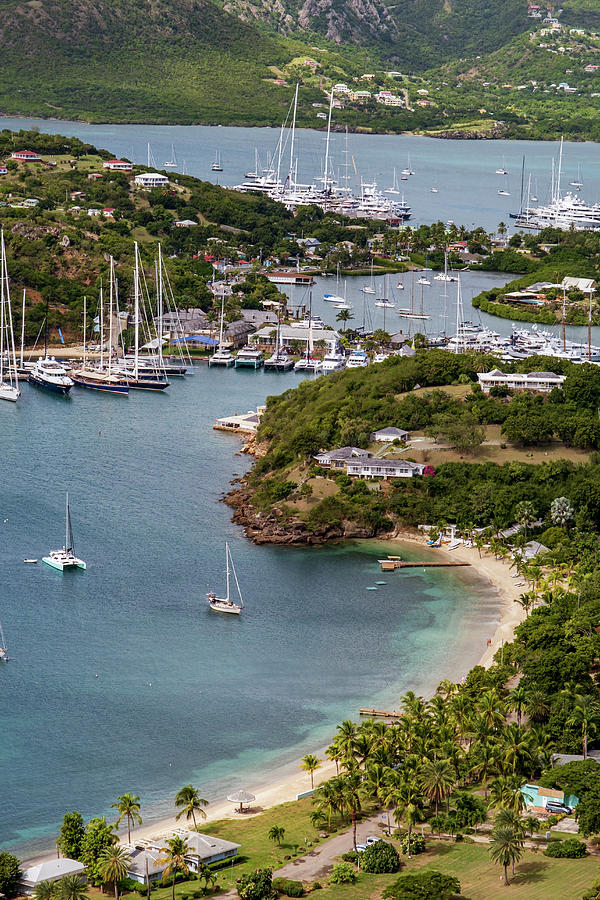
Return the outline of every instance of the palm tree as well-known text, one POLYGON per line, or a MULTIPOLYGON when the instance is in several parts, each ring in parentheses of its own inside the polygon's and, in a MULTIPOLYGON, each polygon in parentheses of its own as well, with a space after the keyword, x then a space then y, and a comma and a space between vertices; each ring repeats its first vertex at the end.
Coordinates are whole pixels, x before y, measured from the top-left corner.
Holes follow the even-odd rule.
POLYGON ((487 741, 477 747, 475 759, 475 763, 469 772, 482 781, 484 786, 484 798, 487 799, 488 786, 487 782, 490 776, 497 771, 497 758, 498 752, 496 746, 487 741))
POLYGON ((343 330, 345 333, 347 322, 354 318, 350 310, 346 309, 340 309, 336 316, 336 321, 339 321, 343 322, 343 330))
POLYGON ((36 885, 33 894, 34 900, 54 900, 59 893, 60 886, 58 882, 53 882, 46 880, 36 885))
POLYGON ((175 880, 178 870, 188 875, 189 869, 186 858, 190 853, 190 849, 187 841, 178 836, 174 836, 166 841, 167 847, 161 848, 161 853, 165 854, 156 861, 160 865, 166 863, 166 867, 163 873, 162 880, 166 880, 170 876, 172 876, 172 900, 175 900, 175 880))
POLYGON ((276 843, 280 847, 285 834, 285 827, 274 824, 270 829, 267 835, 268 839, 276 843))
POLYGON ((98 871, 103 882, 113 882, 115 896, 115 900, 119 900, 119 892, 118 883, 127 876, 129 865, 131 858, 125 847, 115 844, 103 851, 98 860, 98 871))
POLYGON ((526 536, 527 536, 527 529, 532 525, 535 520, 536 514, 533 504, 529 501, 521 501, 515 508, 515 513, 518 523, 522 525, 526 536))
POLYGON ((86 880, 83 876, 76 874, 64 876, 58 883, 58 889, 61 900, 88 900, 89 895, 88 890, 88 884, 86 880))
POLYGON ((530 611, 535 604, 537 598, 535 592, 531 591, 523 592, 517 599, 516 597, 514 602, 516 602, 522 607, 526 614, 526 618, 528 618, 530 611))
POLYGON ((357 734, 357 727, 355 723, 350 720, 344 720, 337 728, 337 733, 333 742, 337 744, 342 752, 342 758, 343 763, 354 759, 354 747, 357 734))
MULTIPOLYGON (((525 825, 523 820, 520 815, 512 810, 504 809, 500 809, 497 814, 494 821, 494 830, 506 827, 511 829, 517 839, 524 841, 525 835, 525 825)), ((512 874, 514 877, 515 871, 515 860, 513 857, 512 864, 512 874)))
POLYGON ((315 807, 314 813, 319 816, 327 816, 328 828, 330 828, 332 815, 340 812, 340 804, 336 784, 341 776, 329 780, 320 785, 316 790, 313 796, 313 803, 315 807))
POLYGON ((207 865, 199 862, 197 876, 198 880, 203 880, 205 883, 205 890, 212 888, 216 884, 217 878, 215 872, 207 865))
POLYGON ((321 768, 321 760, 312 754, 308 754, 302 758, 300 766, 301 769, 309 773, 311 780, 311 789, 314 789, 314 772, 321 768))
POLYGON ((510 692, 508 696, 508 708, 517 713, 517 724, 521 726, 521 721, 523 709, 526 704, 528 697, 526 689, 519 684, 519 685, 510 692))
POLYGON ((525 799, 521 791, 522 777, 514 775, 500 775, 492 781, 490 787, 490 801, 488 805, 489 808, 500 808, 509 809, 520 814, 525 806, 525 799))
POLYGON ((573 516, 574 515, 571 503, 566 497, 559 497, 552 500, 550 511, 550 516, 553 523, 567 529, 568 532, 569 523, 573 516))
POLYGON ((600 705, 596 697, 587 693, 586 695, 580 695, 576 698, 575 705, 567 721, 567 724, 580 728, 582 741, 583 754, 584 760, 587 759, 587 750, 588 738, 593 736, 597 733, 600 720, 600 705))
POLYGON ((538 688, 533 688, 527 692, 527 698, 525 706, 525 711, 530 721, 537 723, 543 722, 548 716, 550 710, 550 706, 548 701, 546 692, 538 688))
POLYGON ((490 854, 494 862, 501 864, 504 869, 504 875, 505 885, 509 886, 508 875, 508 867, 511 863, 518 862, 521 858, 523 846, 523 841, 515 832, 513 828, 509 826, 503 826, 494 829, 491 834, 490 854))
POLYGON ((524 771, 528 762, 530 763, 532 758, 531 751, 531 737, 530 732, 515 723, 511 723, 505 728, 501 738, 505 762, 512 770, 512 774, 520 773, 524 771))
POLYGON ((197 830, 196 814, 199 814, 202 818, 206 818, 206 813, 203 808, 208 805, 208 801, 200 797, 198 789, 189 784, 181 788, 176 795, 175 800, 175 806, 180 810, 176 816, 177 821, 181 816, 185 815, 187 820, 193 819, 194 830, 197 830))
POLYGON ((408 855, 410 859, 410 843, 413 825, 418 821, 422 819, 422 800, 423 796, 416 779, 408 779, 401 782, 397 788, 394 795, 390 797, 396 807, 394 815, 395 821, 399 824, 403 821, 406 823, 408 835, 408 855))
POLYGON ((339 763, 343 756, 344 755, 343 750, 339 744, 335 740, 327 749, 325 752, 327 758, 335 762, 336 768, 336 774, 339 775, 339 763))
POLYGON ((116 808, 120 814, 116 823, 117 827, 123 819, 127 818, 128 838, 128 843, 131 843, 131 823, 138 824, 142 824, 142 819, 140 815, 140 796, 127 793, 118 797, 117 802, 110 805, 111 807, 116 808))
POLYGON ((357 772, 351 772, 334 780, 339 783, 335 786, 338 793, 338 801, 340 811, 349 813, 352 825, 353 837, 353 847, 356 851, 356 841, 357 815, 361 810, 362 806, 362 801, 366 794, 366 791, 362 781, 362 776, 357 772))
POLYGON ((444 801, 450 795, 456 779, 456 772, 451 762, 447 759, 435 759, 433 760, 426 760, 422 768, 419 783, 422 790, 426 797, 435 804, 435 815, 438 815, 438 811, 439 803, 444 801))

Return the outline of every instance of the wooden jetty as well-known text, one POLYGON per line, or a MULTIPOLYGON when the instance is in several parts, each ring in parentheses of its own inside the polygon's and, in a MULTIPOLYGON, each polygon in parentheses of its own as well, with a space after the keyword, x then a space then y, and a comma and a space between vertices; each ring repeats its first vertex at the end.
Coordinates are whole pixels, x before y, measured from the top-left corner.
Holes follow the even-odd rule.
POLYGON ((400 568, 419 567, 447 567, 468 566, 472 565, 468 562, 455 560, 431 561, 405 561, 395 557, 382 560, 378 560, 381 565, 382 571, 387 572, 400 568))
POLYGON ((359 713, 361 716, 378 717, 396 719, 403 717, 403 713, 395 711, 389 711, 372 708, 360 708, 359 713))

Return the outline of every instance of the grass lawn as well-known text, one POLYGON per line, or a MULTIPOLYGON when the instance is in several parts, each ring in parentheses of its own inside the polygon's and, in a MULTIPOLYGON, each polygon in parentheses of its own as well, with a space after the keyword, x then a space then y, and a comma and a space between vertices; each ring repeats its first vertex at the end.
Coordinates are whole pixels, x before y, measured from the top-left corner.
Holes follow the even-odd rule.
MULTIPOLYGON (((549 859, 540 853, 526 852, 516 870, 516 874, 507 888, 504 884, 501 867, 492 863, 486 845, 443 843, 432 844, 432 850, 412 860, 403 870, 403 874, 424 868, 435 869, 459 879, 464 900, 497 900, 507 897, 517 900, 580 900, 582 895, 600 876, 600 860, 596 857, 577 860, 549 859)), ((355 885, 341 887, 337 886, 325 887, 319 894, 320 900, 337 900, 342 897, 346 900, 378 900, 384 888, 395 880, 397 876, 387 876, 361 875, 355 885)))

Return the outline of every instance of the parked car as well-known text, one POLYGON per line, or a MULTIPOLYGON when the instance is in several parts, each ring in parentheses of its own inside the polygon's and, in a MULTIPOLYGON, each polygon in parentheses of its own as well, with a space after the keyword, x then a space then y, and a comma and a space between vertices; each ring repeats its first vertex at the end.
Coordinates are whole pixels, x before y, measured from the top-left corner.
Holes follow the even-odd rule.
POLYGON ((362 853, 360 852, 364 852, 367 848, 367 844, 361 843, 357 843, 356 848, 357 852, 362 853))
POLYGON ((548 802, 546 805, 546 809, 552 814, 562 813, 569 814, 573 811, 571 808, 559 802, 548 802))
POLYGON ((369 846, 380 841, 382 837, 371 835, 367 837, 365 842, 367 846, 369 846))

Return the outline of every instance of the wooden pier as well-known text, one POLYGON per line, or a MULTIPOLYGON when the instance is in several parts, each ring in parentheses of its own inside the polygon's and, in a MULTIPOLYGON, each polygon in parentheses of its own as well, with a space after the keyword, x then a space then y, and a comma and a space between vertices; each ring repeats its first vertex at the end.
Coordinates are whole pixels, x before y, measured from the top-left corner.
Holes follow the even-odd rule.
POLYGON ((472 565, 469 562, 448 560, 438 561, 405 561, 395 557, 379 561, 381 565, 382 571, 386 572, 401 568, 420 567, 447 567, 468 566, 472 565))
POLYGON ((395 711, 380 710, 373 708, 360 708, 358 713, 362 716, 377 717, 394 719, 398 719, 402 717, 403 713, 395 711))

